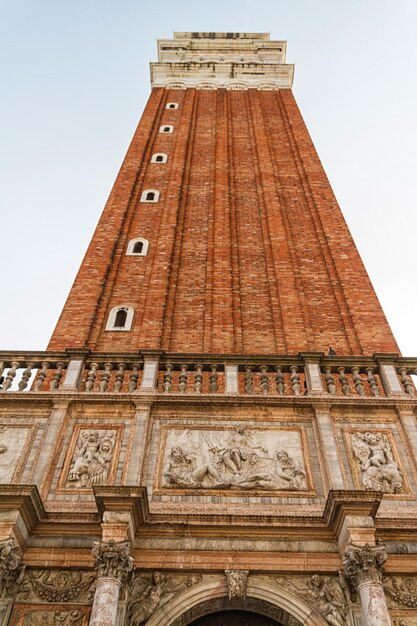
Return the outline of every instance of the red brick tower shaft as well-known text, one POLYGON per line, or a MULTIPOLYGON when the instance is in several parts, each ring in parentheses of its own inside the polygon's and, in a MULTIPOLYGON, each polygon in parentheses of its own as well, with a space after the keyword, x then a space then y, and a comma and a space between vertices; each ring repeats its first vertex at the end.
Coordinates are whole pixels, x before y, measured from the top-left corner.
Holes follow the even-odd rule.
POLYGON ((302 351, 327 351, 330 344, 338 354, 367 354, 399 351, 291 92, 293 67, 285 64, 285 42, 271 42, 268 35, 236 34, 227 38, 219 35, 177 33, 173 42, 159 42, 159 63, 152 65, 153 89, 101 218, 49 344, 48 349, 88 348, 94 351, 131 352, 146 349, 198 353, 293 354, 302 351), (133 317, 124 328, 114 325, 117 308, 127 309, 133 317), (129 242, 141 238, 147 254, 130 254, 129 242))

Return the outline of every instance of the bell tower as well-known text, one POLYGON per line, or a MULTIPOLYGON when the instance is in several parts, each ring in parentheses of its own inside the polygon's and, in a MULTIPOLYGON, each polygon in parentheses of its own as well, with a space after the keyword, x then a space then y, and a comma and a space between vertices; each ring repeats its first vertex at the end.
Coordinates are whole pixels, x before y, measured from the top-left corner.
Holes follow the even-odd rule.
POLYGON ((0 352, 3 380, 0 399, 0 626, 88 626, 208 626, 219 623, 294 626, 362 626, 417 625, 417 574, 414 555, 417 538, 417 434, 415 390, 411 377, 417 370, 417 358, 402 357, 341 212, 292 93, 294 66, 286 62, 287 44, 264 33, 175 33, 173 39, 158 41, 158 61, 151 64, 151 94, 46 352, 0 352))

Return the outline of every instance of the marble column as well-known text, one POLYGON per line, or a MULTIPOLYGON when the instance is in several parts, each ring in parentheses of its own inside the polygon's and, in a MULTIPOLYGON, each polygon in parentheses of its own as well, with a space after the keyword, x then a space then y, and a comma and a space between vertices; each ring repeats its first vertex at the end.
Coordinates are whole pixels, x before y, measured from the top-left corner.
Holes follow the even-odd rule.
POLYGON ((117 542, 110 540, 111 541, 94 542, 92 552, 94 559, 97 579, 93 605, 89 624, 92 626, 116 626, 117 612, 120 590, 127 581, 130 573, 134 568, 133 559, 130 554, 130 541, 117 542))
POLYGON ((367 544, 360 546, 351 544, 347 546, 343 559, 345 575, 352 592, 358 592, 360 596, 361 602, 364 626, 391 626, 391 621, 381 580, 381 576, 382 568, 387 558, 385 546, 378 542, 375 546, 367 544))

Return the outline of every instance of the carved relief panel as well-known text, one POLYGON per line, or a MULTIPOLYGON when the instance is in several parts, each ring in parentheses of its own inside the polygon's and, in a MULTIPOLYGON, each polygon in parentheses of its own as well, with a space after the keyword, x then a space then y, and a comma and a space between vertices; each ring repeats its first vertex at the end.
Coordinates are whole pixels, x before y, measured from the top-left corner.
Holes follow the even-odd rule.
POLYGON ((98 427, 92 427, 77 425, 73 432, 61 474, 59 484, 59 491, 70 491, 90 488, 96 485, 109 485, 114 483, 122 431, 123 427, 119 425, 113 425, 98 427))
POLYGON ((19 480, 32 442, 35 434, 35 428, 31 425, 26 426, 2 425, 0 428, 0 483, 11 483, 19 480))
POLYGON ((10 620, 9 626, 87 626, 89 620, 90 606, 70 605, 66 604, 62 605, 29 605, 19 604, 14 607, 10 620))
POLYGON ((178 425, 168 426, 164 425, 161 430, 161 446, 159 456, 158 482, 157 487, 160 491, 185 490, 214 490, 263 492, 268 491, 275 492, 313 493, 303 429, 295 427, 287 428, 250 428, 241 426, 231 427, 186 427, 178 425))
POLYGON ((409 491, 409 489, 395 444, 392 433, 388 431, 346 430, 344 434, 354 481, 356 488, 361 489, 382 491, 387 494, 401 494, 409 491))

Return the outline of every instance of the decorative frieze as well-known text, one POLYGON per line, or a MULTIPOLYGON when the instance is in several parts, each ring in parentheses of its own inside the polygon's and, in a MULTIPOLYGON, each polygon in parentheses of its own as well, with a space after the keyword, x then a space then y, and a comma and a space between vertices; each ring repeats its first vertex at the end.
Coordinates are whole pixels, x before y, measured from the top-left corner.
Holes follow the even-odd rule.
POLYGON ((387 597, 389 606, 395 607, 396 606, 401 606, 414 609, 417 609, 417 576, 385 576, 383 580, 384 589, 387 597))
POLYGON ((30 585, 31 594, 34 598, 49 602, 71 602, 75 600, 91 600, 91 589, 95 579, 94 575, 87 572, 68 570, 55 570, 48 569, 44 570, 27 570, 25 580, 30 585))

